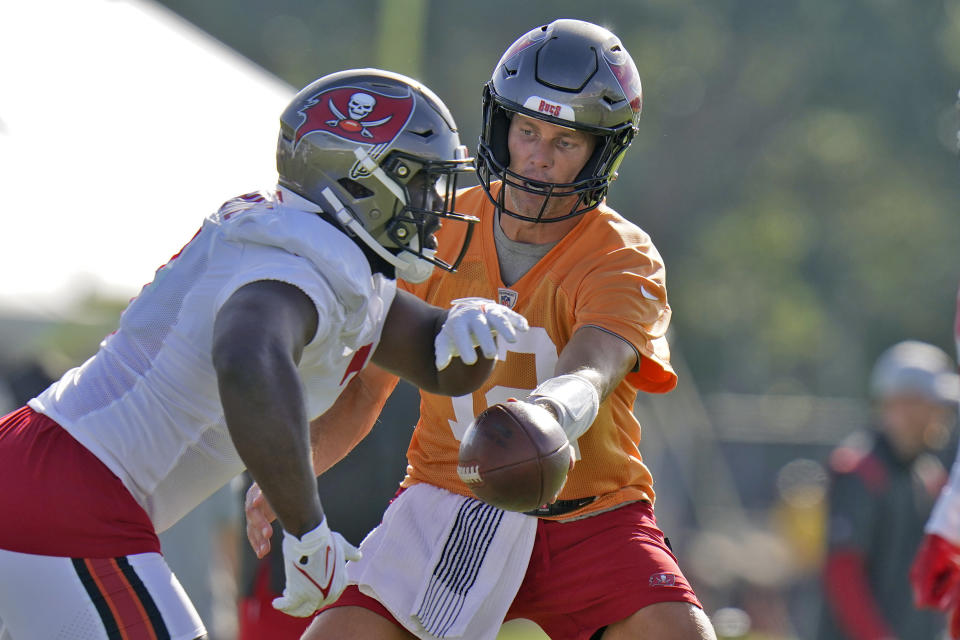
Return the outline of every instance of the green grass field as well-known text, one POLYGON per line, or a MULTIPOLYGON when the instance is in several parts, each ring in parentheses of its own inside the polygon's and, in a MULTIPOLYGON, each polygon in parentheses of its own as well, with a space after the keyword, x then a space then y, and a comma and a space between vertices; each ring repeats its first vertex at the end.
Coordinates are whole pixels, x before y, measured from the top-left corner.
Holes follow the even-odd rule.
POLYGON ((548 636, 535 623, 525 620, 514 620, 503 625, 500 632, 497 636, 498 640, 548 640, 548 636))

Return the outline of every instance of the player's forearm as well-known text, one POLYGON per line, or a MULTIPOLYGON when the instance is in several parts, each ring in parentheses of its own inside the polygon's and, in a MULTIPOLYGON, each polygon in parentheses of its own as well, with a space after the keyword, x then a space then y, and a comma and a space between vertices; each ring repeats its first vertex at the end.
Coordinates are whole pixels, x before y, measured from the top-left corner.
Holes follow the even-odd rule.
POLYGON ((319 476, 348 454, 371 430, 397 382, 398 378, 374 365, 369 365, 354 377, 328 412, 310 422, 310 434, 314 474, 319 476))
POLYGON ((496 362, 498 336, 509 343, 516 342, 518 334, 528 330, 527 322, 522 316, 492 301, 478 298, 454 299, 450 310, 441 310, 403 291, 398 291, 386 319, 382 339, 371 359, 379 366, 430 393, 451 396, 465 395, 478 389, 489 376, 496 362))
POLYGON ((636 362, 636 355, 630 344, 615 335, 595 327, 588 327, 579 329, 561 353, 553 377, 540 383, 527 399, 549 410, 558 420, 571 442, 575 441, 589 429, 598 414, 600 403, 608 397, 636 362))
POLYGON ((249 352, 219 359, 217 371, 221 399, 228 428, 236 449, 286 530, 297 536, 316 527, 323 517, 312 468, 306 414, 297 370, 292 358, 282 353, 269 354, 256 358, 249 352))
POLYGON ((597 390, 601 402, 607 398, 626 376, 637 364, 637 353, 630 343, 615 334, 593 326, 585 326, 578 330, 561 352, 555 370, 555 376, 566 374, 576 374, 588 380, 597 390))

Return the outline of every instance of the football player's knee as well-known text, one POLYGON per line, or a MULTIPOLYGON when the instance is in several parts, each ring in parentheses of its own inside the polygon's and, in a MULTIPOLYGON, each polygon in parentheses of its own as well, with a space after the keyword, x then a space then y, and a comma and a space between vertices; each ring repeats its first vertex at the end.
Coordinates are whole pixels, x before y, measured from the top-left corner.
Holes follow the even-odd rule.
POLYGON ((377 613, 361 606, 342 606, 327 609, 318 614, 302 636, 300 640, 329 640, 347 638, 358 640, 407 640, 415 638, 395 622, 388 620, 377 613))
POLYGON ((627 618, 608 627, 601 640, 635 640, 641 638, 656 638, 660 640, 716 640, 716 636, 709 618, 701 608, 686 602, 663 602, 650 605, 639 610, 627 618))

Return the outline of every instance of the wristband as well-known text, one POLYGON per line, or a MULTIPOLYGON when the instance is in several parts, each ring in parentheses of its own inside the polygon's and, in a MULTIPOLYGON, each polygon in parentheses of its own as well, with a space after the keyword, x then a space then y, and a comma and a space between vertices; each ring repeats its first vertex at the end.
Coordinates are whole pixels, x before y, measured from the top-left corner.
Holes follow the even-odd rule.
POLYGON ((549 404, 556 412, 558 421, 572 443, 590 428, 598 413, 600 400, 596 387, 584 377, 576 374, 564 374, 545 381, 535 388, 527 398, 527 402, 549 404))

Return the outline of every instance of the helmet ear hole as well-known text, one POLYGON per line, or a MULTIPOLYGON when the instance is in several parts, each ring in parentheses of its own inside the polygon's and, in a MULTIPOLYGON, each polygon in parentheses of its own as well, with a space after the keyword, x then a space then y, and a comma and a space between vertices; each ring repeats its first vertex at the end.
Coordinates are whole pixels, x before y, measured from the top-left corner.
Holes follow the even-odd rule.
POLYGON ((344 177, 337 180, 339 185, 356 200, 372 197, 376 194, 373 191, 356 181, 352 179, 344 177))

